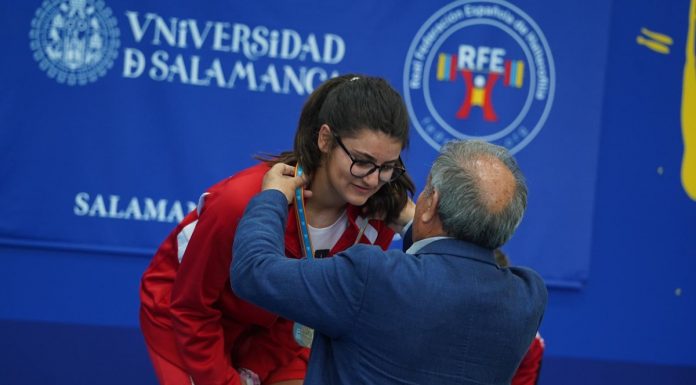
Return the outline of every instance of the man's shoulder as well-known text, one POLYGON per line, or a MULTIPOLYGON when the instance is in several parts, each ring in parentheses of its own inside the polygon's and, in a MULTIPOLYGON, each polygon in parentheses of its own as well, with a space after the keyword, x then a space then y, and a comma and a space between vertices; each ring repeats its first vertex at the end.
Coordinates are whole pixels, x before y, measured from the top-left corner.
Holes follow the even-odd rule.
POLYGON ((514 266, 509 268, 515 278, 518 282, 518 286, 522 286, 524 289, 526 294, 532 301, 538 305, 538 310, 542 312, 545 308, 548 301, 548 291, 545 283, 540 274, 531 268, 514 266))
POLYGON ((520 278, 529 285, 539 288, 543 288, 546 292, 546 286, 544 281, 540 274, 534 270, 528 267, 517 266, 513 266, 508 268, 514 275, 520 278))

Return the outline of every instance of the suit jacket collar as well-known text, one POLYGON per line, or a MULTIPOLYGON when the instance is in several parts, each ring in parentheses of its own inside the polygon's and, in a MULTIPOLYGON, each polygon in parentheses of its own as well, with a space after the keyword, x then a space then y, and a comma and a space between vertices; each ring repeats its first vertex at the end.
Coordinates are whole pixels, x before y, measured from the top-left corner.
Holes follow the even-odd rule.
POLYGON ((415 253, 416 255, 425 254, 445 254, 460 257, 474 259, 488 264, 497 265, 494 258, 493 250, 482 247, 469 242, 464 241, 451 238, 447 238, 438 240, 426 245, 415 253))

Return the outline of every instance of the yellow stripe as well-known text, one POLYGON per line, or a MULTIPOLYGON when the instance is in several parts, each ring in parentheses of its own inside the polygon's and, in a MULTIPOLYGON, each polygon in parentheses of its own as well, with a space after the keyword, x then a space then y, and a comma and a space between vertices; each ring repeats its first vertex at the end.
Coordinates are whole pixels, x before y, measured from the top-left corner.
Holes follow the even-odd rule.
POLYGON ((515 85, 517 88, 521 88, 523 86, 524 72, 524 62, 521 60, 516 62, 517 66, 516 74, 515 85))
POLYGON ((445 53, 440 53, 439 56, 438 60, 437 79, 440 80, 444 80, 445 78, 445 66, 447 58, 445 53))
POLYGON ((476 87, 472 90, 471 103, 474 106, 482 106, 484 105, 485 97, 485 89, 481 88, 476 88, 476 87))
POLYGON ((694 53, 694 46, 696 39, 696 0, 691 0, 688 23, 688 29, 686 41, 686 51, 683 78, 681 113, 682 132, 684 144, 684 150, 682 162, 681 177, 681 181, 684 189, 690 199, 696 201, 696 110, 693 108, 696 103, 696 56, 694 53))
POLYGON ((641 27, 641 33, 654 40, 663 44, 669 45, 673 44, 673 39, 669 36, 668 35, 649 30, 649 29, 643 27, 642 29, 641 27))

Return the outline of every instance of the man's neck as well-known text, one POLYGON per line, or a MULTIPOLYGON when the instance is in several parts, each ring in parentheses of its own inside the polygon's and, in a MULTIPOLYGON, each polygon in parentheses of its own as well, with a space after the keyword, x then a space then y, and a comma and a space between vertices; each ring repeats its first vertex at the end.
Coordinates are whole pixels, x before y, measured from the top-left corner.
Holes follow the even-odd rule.
MULTIPOLYGON (((442 227, 439 221, 438 222, 426 224, 420 223, 417 232, 414 221, 413 228, 412 235, 414 243, 425 239, 437 237, 450 237, 442 227)), ((418 220, 415 217, 413 221, 418 220)))

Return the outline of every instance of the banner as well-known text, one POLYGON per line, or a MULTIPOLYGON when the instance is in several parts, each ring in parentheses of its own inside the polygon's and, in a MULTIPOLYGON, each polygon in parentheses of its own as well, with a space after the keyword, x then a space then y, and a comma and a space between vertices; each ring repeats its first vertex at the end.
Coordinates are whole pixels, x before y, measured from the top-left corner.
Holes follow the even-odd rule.
POLYGON ((545 2, 541 1, 352 1, 349 6, 326 2, 175 2, 95 0, 44 0, 0 5, 0 32, 5 46, 0 68, 0 215, 0 244, 149 256, 178 221, 195 206, 199 195, 215 182, 254 163, 253 155, 290 149, 302 104, 315 87, 332 76, 354 72, 384 77, 404 96, 412 122, 411 145, 404 153, 405 163, 421 189, 441 143, 454 138, 477 138, 504 146, 514 152, 529 182, 529 208, 522 225, 506 249, 514 264, 533 266, 553 285, 579 287, 588 277, 601 110, 607 50, 610 2, 596 1, 545 2))

